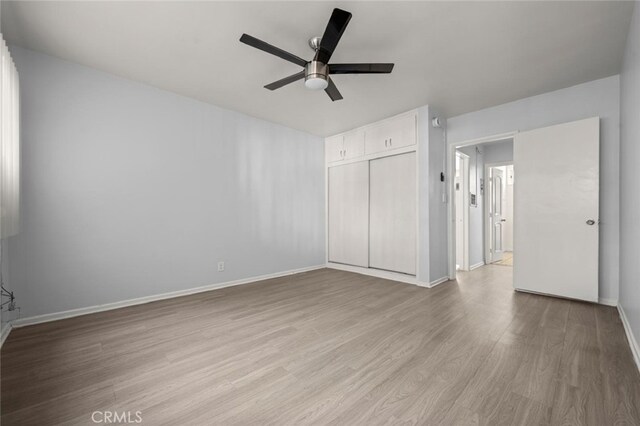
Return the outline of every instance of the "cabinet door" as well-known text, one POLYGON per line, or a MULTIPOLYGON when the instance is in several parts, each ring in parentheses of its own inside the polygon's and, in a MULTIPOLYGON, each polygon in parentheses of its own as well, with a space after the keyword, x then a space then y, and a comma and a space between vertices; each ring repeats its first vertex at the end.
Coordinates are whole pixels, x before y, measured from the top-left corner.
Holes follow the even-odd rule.
POLYGON ((416 119, 415 115, 410 115, 406 116, 402 116, 390 123, 388 149, 393 149, 416 144, 416 119))
POLYGON ((416 119, 415 114, 401 116, 397 118, 374 126, 367 130, 365 136, 365 148, 366 154, 371 154, 416 144, 416 119))
POLYGON ((329 163, 342 160, 343 158, 344 146, 343 142, 344 138, 343 135, 337 135, 325 139, 325 154, 326 162, 329 163))
POLYGON ((344 136, 344 159, 352 159, 356 158, 363 157, 365 152, 364 131, 362 130, 347 132, 344 136))
POLYGON ((381 124, 375 125, 365 130, 365 152, 367 155, 382 152, 388 149, 388 141, 389 127, 388 123, 381 124))
POLYGON ((328 220, 329 236, 329 261, 334 262, 364 267, 368 267, 369 245, 368 236, 369 228, 369 165, 366 161, 329 168, 328 201, 329 216, 328 220))
POLYGON ((416 184, 416 156, 413 152, 404 154, 377 159, 370 162, 370 267, 380 269, 416 275, 416 209, 417 203, 416 184))

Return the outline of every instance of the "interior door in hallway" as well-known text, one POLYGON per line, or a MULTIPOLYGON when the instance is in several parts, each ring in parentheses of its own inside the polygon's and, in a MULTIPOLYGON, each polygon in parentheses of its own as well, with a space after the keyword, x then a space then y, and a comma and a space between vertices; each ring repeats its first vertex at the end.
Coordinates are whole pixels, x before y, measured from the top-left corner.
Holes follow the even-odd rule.
POLYGON ((514 287, 518 290, 554 295, 594 302, 598 301, 599 223, 599 117, 587 119, 520 133, 514 137, 514 166, 518 174, 514 190, 514 250, 519 257, 514 264, 514 287))
POLYGON ((490 248, 491 262, 497 262, 502 260, 504 249, 503 245, 504 233, 504 222, 507 220, 504 218, 503 197, 504 180, 505 178, 503 169, 496 167, 490 167, 490 205, 489 209, 490 229, 490 248))

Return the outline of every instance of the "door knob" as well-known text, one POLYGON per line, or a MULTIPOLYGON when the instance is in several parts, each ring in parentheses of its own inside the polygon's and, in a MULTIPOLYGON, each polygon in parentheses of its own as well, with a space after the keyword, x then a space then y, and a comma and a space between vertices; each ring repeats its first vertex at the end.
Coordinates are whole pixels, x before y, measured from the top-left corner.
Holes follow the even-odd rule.
POLYGON ((591 226, 595 224, 596 222, 594 220, 590 219, 586 221, 586 224, 591 226))

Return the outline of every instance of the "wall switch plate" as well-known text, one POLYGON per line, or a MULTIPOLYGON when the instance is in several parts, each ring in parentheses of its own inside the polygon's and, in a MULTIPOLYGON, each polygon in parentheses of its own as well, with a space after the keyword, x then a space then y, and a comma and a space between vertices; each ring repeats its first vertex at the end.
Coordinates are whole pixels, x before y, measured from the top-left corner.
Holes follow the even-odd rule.
POLYGON ((218 261, 218 272, 220 272, 224 271, 225 267, 225 265, 224 261, 220 261, 219 263, 218 261))

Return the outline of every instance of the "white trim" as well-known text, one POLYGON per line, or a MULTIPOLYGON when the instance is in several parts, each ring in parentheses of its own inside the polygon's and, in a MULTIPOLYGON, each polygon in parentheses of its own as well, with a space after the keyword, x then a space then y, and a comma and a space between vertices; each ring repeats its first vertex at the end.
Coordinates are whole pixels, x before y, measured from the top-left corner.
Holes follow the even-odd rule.
POLYGON ((617 307, 629 344, 634 360, 639 371, 640 371, 640 347, 637 342, 631 328, 623 308, 622 305, 618 304, 617 307))
POLYGON ((476 269, 485 265, 485 262, 480 262, 475 264, 470 267, 470 271, 472 271, 476 269))
POLYGON ((188 289, 137 298, 99 305, 53 313, 17 319, 12 323, 12 327, 15 328, 79 316, 131 306, 143 304, 151 302, 200 293, 223 288, 228 287, 241 285, 310 271, 325 268, 325 264, 280 272, 219 283, 188 289))
POLYGON ((599 304, 607 306, 617 307, 618 305, 618 300, 616 299, 603 298, 599 298, 598 301, 599 304))
POLYGON ((449 277, 447 275, 436 280, 430 282, 429 284, 429 288, 432 288, 436 286, 445 282, 449 281, 449 277))
POLYGON ((4 325, 0 333, 0 348, 1 348, 8 337, 12 329, 12 326, 10 322, 9 322, 5 324, 4 325))
POLYGON ((326 266, 328 268, 346 271, 391 280, 424 287, 430 287, 430 283, 419 281, 415 276, 411 275, 378 269, 361 267, 336 263, 328 262, 326 266))
POLYGON ((457 142, 451 142, 450 146, 457 148, 487 143, 500 141, 514 138, 516 134, 518 134, 520 130, 512 131, 494 135, 478 138, 457 142))

